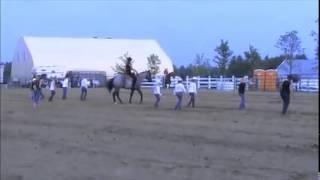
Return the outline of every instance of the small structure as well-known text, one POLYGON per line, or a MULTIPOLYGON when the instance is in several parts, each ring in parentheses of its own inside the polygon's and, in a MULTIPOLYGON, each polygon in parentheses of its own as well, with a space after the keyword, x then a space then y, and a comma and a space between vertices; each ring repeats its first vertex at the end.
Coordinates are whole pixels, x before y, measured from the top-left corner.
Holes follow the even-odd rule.
POLYGON ((4 82, 4 69, 5 65, 2 63, 0 63, 0 84, 3 84, 4 82))

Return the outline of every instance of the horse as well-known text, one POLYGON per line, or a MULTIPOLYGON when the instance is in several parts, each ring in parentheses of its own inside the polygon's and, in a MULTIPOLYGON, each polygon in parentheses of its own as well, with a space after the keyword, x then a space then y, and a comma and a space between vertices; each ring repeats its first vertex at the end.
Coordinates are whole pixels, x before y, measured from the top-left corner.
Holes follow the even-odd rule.
POLYGON ((173 72, 170 73, 165 75, 164 80, 164 88, 170 88, 171 80, 172 75, 173 77, 173 72))
POLYGON ((135 87, 136 88, 132 89, 132 78, 127 75, 128 74, 121 73, 117 74, 111 79, 107 82, 107 88, 110 94, 112 90, 114 87, 113 96, 113 101, 116 105, 116 96, 121 104, 122 104, 122 101, 120 97, 119 96, 119 92, 121 88, 126 89, 131 89, 130 97, 129 102, 131 104, 134 91, 137 90, 140 95, 140 104, 142 104, 143 99, 143 95, 141 89, 141 84, 144 79, 147 79, 150 83, 152 80, 151 73, 149 70, 137 74, 137 78, 136 82, 135 87))

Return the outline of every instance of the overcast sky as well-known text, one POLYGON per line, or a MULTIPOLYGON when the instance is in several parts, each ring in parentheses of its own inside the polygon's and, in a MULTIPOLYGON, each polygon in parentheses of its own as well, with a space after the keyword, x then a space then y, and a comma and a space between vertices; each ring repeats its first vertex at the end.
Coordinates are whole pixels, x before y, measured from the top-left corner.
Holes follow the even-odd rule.
POLYGON ((8 61, 12 59, 16 44, 19 38, 23 36, 78 37, 89 37, 96 36, 118 38, 129 38, 156 39, 176 65, 186 65, 193 62, 196 53, 204 53, 206 57, 211 58, 215 55, 214 49, 220 43, 220 39, 228 40, 231 49, 235 55, 242 54, 251 44, 258 49, 262 56, 268 55, 272 56, 279 55, 280 51, 274 46, 280 35, 292 30, 297 30, 308 58, 314 58, 314 49, 316 45, 309 33, 313 30, 319 31, 315 21, 318 17, 318 0, 225 0, 207 1, 203 0, 173 1, 168 0, 156 1, 123 1, 73 0, 69 1, 63 0, 1 0, 1 61, 8 61))

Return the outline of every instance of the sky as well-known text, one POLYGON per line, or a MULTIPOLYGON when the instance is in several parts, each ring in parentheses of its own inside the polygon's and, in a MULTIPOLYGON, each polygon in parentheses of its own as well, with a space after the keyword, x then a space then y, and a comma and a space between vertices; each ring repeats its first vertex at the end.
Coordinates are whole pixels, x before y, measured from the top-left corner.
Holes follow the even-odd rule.
POLYGON ((197 0, 153 0, 110 1, 96 0, 1 0, 1 61, 11 61, 19 38, 25 36, 72 37, 91 37, 95 36, 102 37, 144 39, 155 39, 177 66, 193 63, 197 53, 211 59, 216 55, 214 50, 220 43, 221 39, 227 40, 234 55, 241 55, 249 49, 249 45, 253 45, 263 57, 267 55, 272 56, 280 55, 281 51, 274 46, 281 35, 293 30, 297 30, 306 54, 310 59, 314 58, 316 43, 310 35, 311 31, 318 31, 318 24, 314 21, 318 20, 318 0, 197 0))

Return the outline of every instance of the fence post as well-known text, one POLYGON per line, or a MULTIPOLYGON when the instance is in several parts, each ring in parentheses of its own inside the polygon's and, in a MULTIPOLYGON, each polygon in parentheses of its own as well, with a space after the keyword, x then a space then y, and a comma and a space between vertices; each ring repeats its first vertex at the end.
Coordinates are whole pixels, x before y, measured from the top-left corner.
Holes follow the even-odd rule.
POLYGON ((234 93, 236 90, 236 83, 235 76, 233 74, 232 77, 233 87, 234 93))
POLYGON ((208 89, 211 89, 211 76, 208 76, 208 89))
POLYGON ((223 90, 223 76, 220 76, 220 85, 219 90, 223 90))

